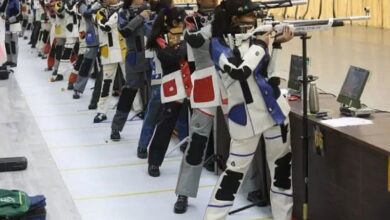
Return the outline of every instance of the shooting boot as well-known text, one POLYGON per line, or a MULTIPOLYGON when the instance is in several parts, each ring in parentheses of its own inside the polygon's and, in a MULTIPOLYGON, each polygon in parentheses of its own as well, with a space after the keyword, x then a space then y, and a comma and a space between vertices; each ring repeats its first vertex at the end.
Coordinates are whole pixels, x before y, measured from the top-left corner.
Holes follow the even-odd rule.
POLYGON ((113 129, 110 136, 111 140, 116 141, 120 141, 121 138, 120 133, 118 130, 113 129))
POLYGON ((94 119, 94 123, 99 123, 107 119, 107 116, 105 114, 101 113, 97 113, 97 114, 94 119))
POLYGON ((146 159, 147 157, 147 149, 142 148, 138 147, 137 150, 137 157, 141 159, 146 159))
POLYGON ((188 203, 188 198, 187 196, 179 195, 178 194, 178 198, 174 206, 174 213, 181 214, 185 213, 187 211, 188 203))
POLYGON ((160 172, 159 167, 155 165, 150 165, 149 163, 148 170, 148 174, 153 177, 157 177, 160 176, 160 172))

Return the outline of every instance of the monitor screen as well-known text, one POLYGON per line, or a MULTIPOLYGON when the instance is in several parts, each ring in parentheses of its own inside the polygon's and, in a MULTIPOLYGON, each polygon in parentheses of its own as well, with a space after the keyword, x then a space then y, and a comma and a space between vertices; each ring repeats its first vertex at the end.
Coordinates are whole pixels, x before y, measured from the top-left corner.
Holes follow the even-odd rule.
POLYGON ((347 75, 343 84, 341 90, 337 99, 337 101, 347 106, 351 107, 360 108, 360 99, 369 75, 369 71, 365 69, 357 67, 351 66, 350 67, 347 74, 347 75))
MULTIPOLYGON (((292 55, 291 56, 290 69, 288 83, 288 88, 292 90, 299 91, 300 91, 300 88, 301 84, 298 79, 298 78, 302 76, 303 69, 302 66, 302 56, 292 55)), ((307 60, 307 64, 309 61, 309 57, 307 60)))

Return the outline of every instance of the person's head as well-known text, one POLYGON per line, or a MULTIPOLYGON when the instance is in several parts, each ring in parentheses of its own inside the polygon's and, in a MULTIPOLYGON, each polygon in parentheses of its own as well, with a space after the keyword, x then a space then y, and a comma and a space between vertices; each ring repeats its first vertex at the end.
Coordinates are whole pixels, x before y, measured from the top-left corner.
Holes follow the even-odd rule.
POLYGON ((127 1, 131 1, 131 4, 129 5, 139 6, 144 4, 144 0, 124 0, 127 1))
POLYGON ((118 3, 118 0, 103 0, 103 5, 113 5, 118 3))
POLYGON ((256 27, 257 19, 255 14, 256 6, 249 0, 225 0, 215 9, 215 17, 212 26, 212 33, 213 37, 221 37, 227 34, 232 33, 237 33, 241 32, 242 27, 256 27))
POLYGON ((183 33, 184 27, 184 23, 183 21, 185 16, 184 13, 181 17, 180 15, 180 19, 174 20, 172 21, 171 25, 168 26, 167 35, 169 46, 173 46, 179 44, 181 40, 181 37, 183 33))
POLYGON ((201 9, 212 9, 216 8, 218 4, 218 0, 197 0, 198 7, 201 9))
POLYGON ((152 11, 159 13, 162 9, 169 8, 173 8, 174 6, 173 0, 154 0, 150 1, 151 12, 152 11))
POLYGON ((154 49, 157 47, 156 40, 159 37, 163 37, 166 33, 168 36, 168 41, 174 44, 178 43, 183 32, 184 24, 183 22, 186 15, 184 10, 180 8, 175 7, 173 8, 165 8, 160 11, 153 25, 151 33, 147 43, 147 48, 154 49))

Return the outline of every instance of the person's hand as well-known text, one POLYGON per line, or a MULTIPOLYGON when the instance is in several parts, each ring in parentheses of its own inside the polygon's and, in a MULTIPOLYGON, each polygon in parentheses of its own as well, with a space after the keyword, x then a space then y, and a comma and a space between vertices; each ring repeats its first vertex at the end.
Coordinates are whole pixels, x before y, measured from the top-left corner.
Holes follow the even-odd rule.
POLYGON ((285 26, 283 29, 282 33, 275 36, 275 38, 274 42, 277 43, 284 43, 290 41, 292 38, 293 40, 294 34, 288 26, 285 26))
POLYGON ((149 10, 144 10, 140 13, 140 17, 141 15, 145 20, 149 20, 150 15, 151 11, 149 10))
POLYGON ((194 17, 186 17, 184 20, 185 26, 187 30, 191 32, 196 30, 195 22, 193 18, 194 17))
POLYGON ((270 36, 272 32, 272 30, 269 31, 264 34, 260 35, 256 35, 256 39, 259 40, 263 41, 266 45, 269 45, 270 37, 270 36))

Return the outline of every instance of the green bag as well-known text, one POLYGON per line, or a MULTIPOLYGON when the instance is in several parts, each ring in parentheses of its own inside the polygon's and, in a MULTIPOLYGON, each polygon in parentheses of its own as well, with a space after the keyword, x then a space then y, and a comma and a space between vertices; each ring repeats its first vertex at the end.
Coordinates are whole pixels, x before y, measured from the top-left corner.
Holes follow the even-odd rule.
POLYGON ((16 190, 8 190, 0 189, 0 217, 15 217, 22 216, 27 213, 30 207, 30 199, 29 197, 25 192, 16 190))

